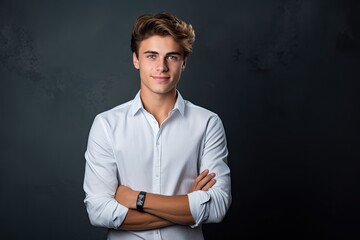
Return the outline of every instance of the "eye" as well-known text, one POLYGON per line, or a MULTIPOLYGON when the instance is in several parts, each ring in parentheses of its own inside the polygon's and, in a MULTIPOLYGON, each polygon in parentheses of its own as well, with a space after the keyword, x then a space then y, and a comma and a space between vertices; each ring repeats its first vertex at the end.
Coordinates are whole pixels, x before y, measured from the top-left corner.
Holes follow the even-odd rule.
POLYGON ((168 58, 168 59, 172 61, 176 61, 180 58, 176 55, 170 55, 166 57, 168 58))
POLYGON ((146 58, 151 59, 155 59, 156 57, 156 55, 152 54, 150 54, 146 56, 146 58))

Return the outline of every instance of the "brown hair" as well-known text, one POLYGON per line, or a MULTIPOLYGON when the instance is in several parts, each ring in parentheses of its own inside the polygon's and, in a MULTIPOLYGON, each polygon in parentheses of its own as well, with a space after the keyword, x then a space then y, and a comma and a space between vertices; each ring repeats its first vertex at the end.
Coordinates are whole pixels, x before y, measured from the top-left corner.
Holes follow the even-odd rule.
POLYGON ((135 21, 131 37, 131 49, 138 57, 138 53, 140 42, 150 37, 155 35, 164 36, 170 36, 181 45, 185 57, 192 52, 192 46, 195 40, 195 33, 193 28, 191 24, 186 23, 175 16, 167 12, 164 12, 153 15, 148 14, 139 16, 135 21))

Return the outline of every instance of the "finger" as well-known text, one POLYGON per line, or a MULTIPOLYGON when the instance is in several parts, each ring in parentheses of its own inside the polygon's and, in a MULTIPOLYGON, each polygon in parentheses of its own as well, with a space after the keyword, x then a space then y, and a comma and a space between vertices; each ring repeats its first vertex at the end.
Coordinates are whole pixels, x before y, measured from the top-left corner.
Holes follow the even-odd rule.
POLYGON ((216 179, 211 179, 202 189, 202 190, 207 191, 214 185, 215 185, 216 181, 216 179))
POLYGON ((215 173, 211 173, 209 174, 200 181, 197 186, 197 189, 203 189, 204 185, 205 187, 207 183, 215 177, 215 173))
POLYGON ((199 183, 202 179, 208 175, 209 171, 210 170, 206 169, 200 173, 196 178, 192 186, 191 191, 192 193, 192 191, 201 190, 201 188, 204 186, 200 186, 199 188, 199 183))
POLYGON ((207 169, 204 170, 204 171, 199 174, 195 180, 194 185, 195 186, 205 177, 208 175, 209 170, 207 169))
POLYGON ((209 170, 207 169, 204 170, 204 171, 200 173, 196 179, 197 180, 199 180, 197 182, 201 181, 201 180, 209 174, 209 170))

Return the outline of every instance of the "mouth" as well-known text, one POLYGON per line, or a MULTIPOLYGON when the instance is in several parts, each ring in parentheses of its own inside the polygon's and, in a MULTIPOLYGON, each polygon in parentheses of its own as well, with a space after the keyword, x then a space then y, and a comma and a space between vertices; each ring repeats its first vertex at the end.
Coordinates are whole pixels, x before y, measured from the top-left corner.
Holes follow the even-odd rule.
POLYGON ((160 83, 168 81, 170 78, 169 76, 152 76, 152 77, 156 82, 160 83))

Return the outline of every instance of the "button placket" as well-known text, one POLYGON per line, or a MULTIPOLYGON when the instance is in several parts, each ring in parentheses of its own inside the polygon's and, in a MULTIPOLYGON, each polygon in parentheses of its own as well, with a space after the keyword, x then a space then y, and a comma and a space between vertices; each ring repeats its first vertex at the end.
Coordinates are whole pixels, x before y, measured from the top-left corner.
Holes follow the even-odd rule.
POLYGON ((160 184, 160 180, 161 162, 161 126, 160 128, 156 135, 155 150, 156 148, 156 157, 154 160, 155 171, 154 172, 154 179, 156 187, 158 193, 161 193, 160 184))

